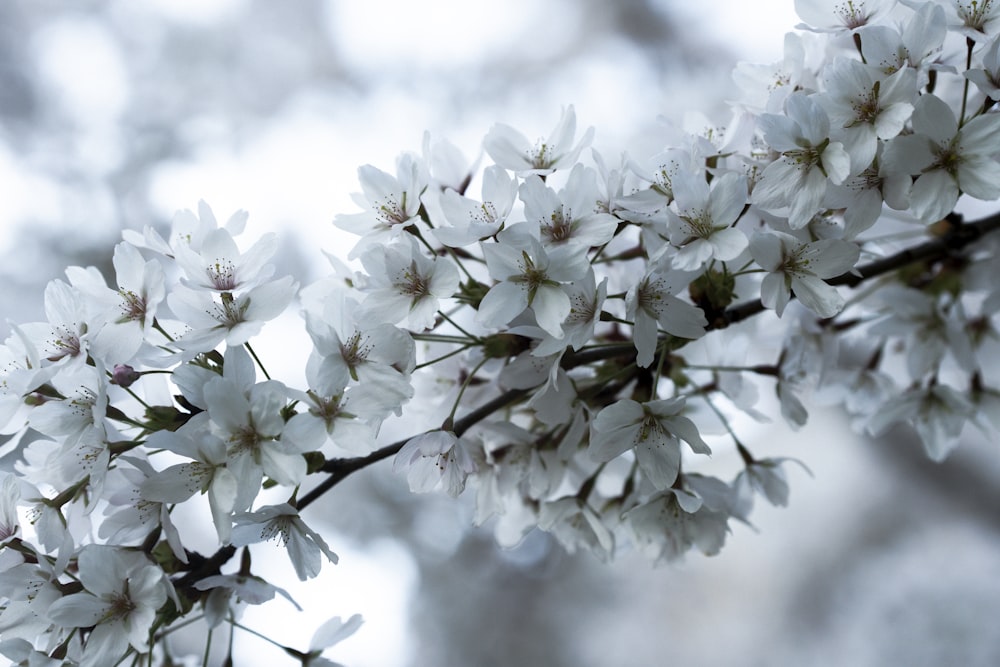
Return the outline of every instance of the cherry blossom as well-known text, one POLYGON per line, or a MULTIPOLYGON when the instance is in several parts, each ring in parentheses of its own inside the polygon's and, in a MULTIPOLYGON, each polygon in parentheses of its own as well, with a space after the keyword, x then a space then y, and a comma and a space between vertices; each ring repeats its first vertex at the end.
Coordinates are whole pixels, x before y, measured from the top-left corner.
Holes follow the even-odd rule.
MULTIPOLYGON (((779 63, 737 66, 728 126, 693 110, 639 140, 631 153, 586 151, 596 133, 577 133, 576 110, 567 105, 554 131, 534 144, 519 130, 499 123, 470 151, 425 134, 420 152, 402 152, 391 174, 368 164, 358 170, 360 212, 336 214, 333 224, 359 237, 346 263, 329 254, 329 273, 308 286, 274 274, 275 234, 242 240, 249 215, 238 210, 221 226, 206 203, 174 215, 170 233, 127 231, 114 250, 112 287, 96 267, 70 267, 44 291, 44 322, 13 323, 0 351, 0 430, 7 438, 0 487, 0 653, 22 664, 108 664, 169 659, 160 643, 179 627, 236 628, 243 607, 288 596, 253 544, 273 540, 286 550, 298 579, 312 579, 337 553, 302 517, 309 506, 332 517, 351 506, 335 498, 345 477, 389 459, 411 492, 475 493, 475 524, 491 521, 499 544, 513 546, 538 527, 568 551, 582 550, 603 561, 634 550, 656 563, 723 549, 731 519, 750 525, 757 496, 778 507, 790 499, 789 457, 744 432, 744 415, 762 423, 779 414, 792 430, 806 425, 815 399, 842 407, 855 429, 880 438, 894 427, 913 431, 932 461, 950 456, 969 422, 993 438, 1000 422, 1000 379, 992 363, 1000 336, 1000 291, 996 286, 999 215, 972 213, 962 195, 990 202, 1000 199, 997 6, 994 2, 797 1, 796 8, 812 35, 789 34, 779 63), (281 334, 277 350, 300 349, 305 368, 287 369, 257 337, 294 301, 302 336, 281 334)), ((331 618, 302 651, 265 636, 303 664, 331 665, 322 652, 359 629, 358 615, 331 618)))
POLYGON ((996 114, 980 115, 960 127, 952 108, 934 94, 924 94, 915 104, 912 121, 914 134, 897 137, 887 145, 884 157, 888 169, 918 175, 911 194, 911 208, 915 215, 928 223, 940 220, 952 210, 960 194, 964 192, 978 199, 991 200, 1000 197, 1000 164, 992 157, 1000 151, 1000 117, 996 114))
POLYGON ((834 239, 827 239, 804 243, 792 236, 781 232, 770 232, 755 235, 750 242, 750 251, 755 260, 768 272, 761 285, 761 300, 767 308, 774 308, 779 317, 783 313, 792 293, 807 307, 821 317, 833 317, 843 308, 844 301, 835 288, 823 281, 842 274, 852 269, 859 257, 859 248, 854 244, 834 239))
POLYGON ((798 93, 788 97, 785 102, 785 115, 763 114, 758 119, 766 141, 771 148, 779 153, 779 157, 765 167, 751 194, 751 202, 767 211, 776 212, 787 208, 789 225, 794 229, 803 228, 821 210, 823 198, 828 186, 841 184, 850 175, 850 157, 841 142, 831 140, 829 117, 816 101, 804 94, 798 93))
POLYGON ((458 289, 459 279, 458 271, 450 261, 444 258, 434 260, 427 257, 420 251, 416 241, 411 238, 408 242, 373 247, 362 255, 362 262, 368 274, 364 290, 367 294, 362 304, 363 318, 391 324, 399 324, 405 320, 411 330, 420 331, 432 327, 440 299, 449 297, 458 289))
POLYGON ((598 461, 608 461, 633 448, 640 467, 647 479, 658 489, 668 488, 675 480, 680 469, 681 455, 679 440, 687 442, 697 454, 710 454, 710 449, 701 438, 695 425, 691 420, 680 414, 686 405, 683 399, 658 400, 642 403, 627 399, 618 402, 602 410, 593 421, 589 451, 592 458, 598 461))
POLYGON ((355 202, 366 211, 359 213, 338 215, 334 222, 338 227, 363 237, 348 256, 355 258, 369 245, 398 237, 402 229, 418 220, 417 214, 420 208, 420 198, 426 186, 427 176, 419 161, 411 154, 405 154, 397 161, 397 172, 395 177, 371 165, 362 166, 358 171, 363 194, 354 196, 355 202))
POLYGON ((705 179, 685 174, 679 175, 674 184, 674 192, 677 211, 669 210, 671 243, 680 249, 670 257, 673 267, 681 270, 692 271, 699 269, 710 260, 730 261, 739 256, 747 246, 748 241, 743 232, 733 227, 747 202, 746 179, 741 175, 730 171, 716 179, 710 188, 705 179))
POLYGON ((477 315, 478 322, 488 327, 505 326, 530 306, 540 327, 554 336, 562 337, 562 323, 570 313, 571 307, 569 298, 561 285, 583 278, 589 266, 584 256, 585 247, 566 245, 546 250, 536 238, 523 234, 515 234, 513 229, 506 232, 498 244, 485 246, 483 250, 490 275, 498 281, 481 300, 477 315))
POLYGON ((546 140, 539 139, 534 145, 519 131, 506 124, 498 123, 493 126, 484 140, 484 148, 500 167, 514 171, 521 177, 533 174, 548 174, 558 169, 574 164, 581 151, 591 143, 595 129, 589 128, 574 146, 573 143, 576 132, 576 117, 574 107, 570 105, 564 109, 559 122, 546 140))
POLYGON ((78 557, 79 579, 85 590, 53 602, 48 611, 48 617, 55 624, 66 627, 93 628, 87 636, 80 663, 81 667, 98 667, 116 662, 120 656, 125 655, 129 647, 140 653, 148 652, 149 632, 157 611, 168 599, 168 587, 163 572, 149 561, 142 554, 100 545, 88 545, 82 549, 78 557))
POLYGON ((304 581, 319 575, 323 555, 331 563, 336 564, 339 558, 327 545, 323 538, 303 522, 295 508, 286 503, 278 505, 266 506, 255 512, 236 515, 234 519, 235 525, 233 529, 232 542, 236 547, 263 541, 276 541, 278 545, 285 548, 299 579, 304 581))
POLYGON ((701 310, 675 296, 693 278, 689 272, 670 271, 665 273, 654 272, 645 276, 626 294, 627 314, 634 319, 634 342, 638 353, 637 362, 642 368, 652 364, 657 344, 658 330, 660 326, 669 334, 683 338, 695 339, 703 335, 707 322, 701 310))

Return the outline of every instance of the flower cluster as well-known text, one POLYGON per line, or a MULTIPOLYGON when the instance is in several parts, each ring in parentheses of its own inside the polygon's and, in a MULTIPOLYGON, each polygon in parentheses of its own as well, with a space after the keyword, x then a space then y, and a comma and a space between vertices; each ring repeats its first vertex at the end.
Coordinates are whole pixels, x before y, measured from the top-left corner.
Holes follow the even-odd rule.
MULTIPOLYGON (((812 391, 839 400, 859 427, 874 436, 897 424, 913 426, 930 458, 944 459, 968 422, 995 434, 1000 378, 987 362, 997 336, 996 237, 1000 215, 966 224, 954 209, 963 197, 1000 198, 999 17, 991 2, 877 2, 840 4, 798 0, 806 34, 789 34, 781 63, 737 67, 738 94, 729 128, 687 132, 654 153, 611 160, 590 148, 594 129, 578 134, 574 107, 566 107, 552 133, 534 142, 512 127, 497 123, 482 142, 491 164, 480 170, 444 139, 399 158, 393 173, 368 165, 360 168, 359 212, 337 216, 334 224, 358 237, 348 257, 358 262, 300 290, 293 277, 274 275, 275 236, 238 243, 248 216, 240 211, 221 226, 207 206, 177 214, 167 238, 152 229, 127 234, 115 251, 112 285, 95 268, 72 267, 45 291, 46 322, 17 324, 0 350, 0 422, 18 450, 15 468, 2 474, 0 500, 0 652, 25 664, 112 664, 122 657, 166 650, 165 636, 197 611, 213 626, 283 591, 252 572, 247 545, 273 540, 287 551, 297 577, 308 580, 338 556, 300 514, 348 474, 390 456, 412 491, 475 495, 477 522, 494 521, 500 541, 513 544, 535 527, 549 532, 569 550, 584 549, 605 560, 630 547, 658 561, 721 550, 732 520, 748 522, 756 495, 777 506, 787 504, 786 459, 754 457, 750 438, 733 427, 740 413, 761 420, 760 389, 771 390, 793 428, 808 419, 805 396, 812 391), (301 388, 271 378, 249 343, 298 297, 310 351, 301 388), (206 502, 219 550, 210 558, 192 551, 186 529, 171 520, 177 506, 206 502), (704 473, 703 460, 712 454, 735 463, 729 480, 704 473), (393 444, 379 440, 389 420, 413 435, 393 444), (241 549, 238 571, 222 572, 241 549)), ((361 622, 331 625, 338 641, 361 622)), ((316 665, 320 649, 290 653, 316 665)))

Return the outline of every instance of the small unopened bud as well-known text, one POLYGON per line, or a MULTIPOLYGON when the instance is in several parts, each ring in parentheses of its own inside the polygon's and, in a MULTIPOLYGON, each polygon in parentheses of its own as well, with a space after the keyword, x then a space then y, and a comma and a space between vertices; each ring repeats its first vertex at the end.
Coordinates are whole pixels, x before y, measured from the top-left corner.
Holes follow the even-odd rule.
POLYGON ((116 364, 113 369, 110 381, 113 384, 126 388, 130 386, 141 377, 141 373, 137 372, 133 367, 125 364, 116 364))

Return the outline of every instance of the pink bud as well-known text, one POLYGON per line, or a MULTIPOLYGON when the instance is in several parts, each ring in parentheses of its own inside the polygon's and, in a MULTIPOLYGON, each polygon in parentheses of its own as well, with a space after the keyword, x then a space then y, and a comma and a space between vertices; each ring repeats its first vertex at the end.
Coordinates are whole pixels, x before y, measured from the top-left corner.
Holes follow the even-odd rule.
POLYGON ((135 371, 133 367, 123 364, 115 364, 110 382, 123 387, 129 387, 140 378, 141 373, 135 371))

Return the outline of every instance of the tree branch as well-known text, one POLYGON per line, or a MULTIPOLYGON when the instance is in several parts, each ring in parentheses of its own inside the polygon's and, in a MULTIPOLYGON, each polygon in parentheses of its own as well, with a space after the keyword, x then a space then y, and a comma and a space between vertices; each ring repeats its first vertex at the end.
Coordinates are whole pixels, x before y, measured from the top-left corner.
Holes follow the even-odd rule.
MULTIPOLYGON (((883 275, 920 261, 942 259, 955 252, 961 250, 988 234, 1000 230, 1000 212, 973 223, 961 224, 961 217, 953 213, 947 219, 950 226, 945 233, 922 244, 905 249, 895 254, 871 262, 852 271, 833 278, 827 281, 829 285, 854 287, 866 280, 883 275)), ((729 308, 725 312, 726 325, 741 321, 759 313, 765 309, 760 300, 756 298, 729 308)))
MULTIPOLYGON (((867 280, 890 273, 916 262, 942 259, 967 247, 987 234, 1000 230, 1000 212, 973 223, 962 224, 960 215, 952 214, 947 219, 950 226, 943 234, 928 241, 864 265, 827 281, 831 285, 854 287, 867 280)), ((410 437, 385 446, 363 457, 328 460, 320 469, 330 475, 300 499, 297 506, 301 510, 311 504, 352 473, 397 454, 410 437)), ((560 366, 568 370, 598 361, 621 357, 626 363, 634 360, 636 353, 634 346, 610 345, 577 351, 568 350, 564 355, 560 366)), ((515 389, 506 391, 454 422, 453 432, 459 437, 477 423, 499 410, 514 404, 528 395, 529 390, 515 389)), ((219 571, 220 566, 233 557, 236 549, 227 545, 208 558, 192 557, 189 572, 174 582, 178 588, 190 587, 196 581, 219 571)), ((711 323, 709 330, 720 329, 758 314, 765 309, 759 298, 728 307, 720 323, 711 323)))

